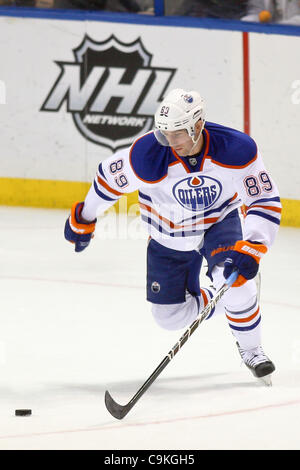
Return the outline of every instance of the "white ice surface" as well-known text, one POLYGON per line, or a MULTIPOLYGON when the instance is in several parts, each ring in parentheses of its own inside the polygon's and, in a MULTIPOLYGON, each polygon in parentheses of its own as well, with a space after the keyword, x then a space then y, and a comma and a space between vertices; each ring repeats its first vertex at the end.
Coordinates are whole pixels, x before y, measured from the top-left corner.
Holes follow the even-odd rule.
POLYGON ((116 400, 125 405, 177 341, 183 331, 169 332, 160 329, 152 318, 149 304, 145 301, 146 237, 141 237, 138 223, 135 219, 118 226, 119 240, 114 231, 109 234, 108 227, 113 227, 115 219, 98 226, 96 237, 88 248, 78 255, 64 239, 63 230, 68 211, 0 207, 0 449, 254 449, 300 449, 300 274, 299 229, 281 227, 275 245, 262 262, 262 282, 261 303, 264 350, 276 364, 272 387, 262 387, 240 361, 233 338, 225 319, 221 316, 203 323, 123 421, 116 421, 107 411, 104 404, 104 393, 107 388, 116 400), (32 408, 32 417, 14 417, 16 408, 32 408))

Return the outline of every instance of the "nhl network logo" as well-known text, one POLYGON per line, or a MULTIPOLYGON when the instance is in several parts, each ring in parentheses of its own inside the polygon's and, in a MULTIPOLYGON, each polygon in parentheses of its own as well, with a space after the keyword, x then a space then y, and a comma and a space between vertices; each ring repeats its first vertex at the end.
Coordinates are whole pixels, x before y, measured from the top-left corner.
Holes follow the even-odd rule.
POLYGON ((86 35, 81 44, 73 50, 75 62, 56 62, 61 69, 58 77, 41 108, 42 111, 58 112, 65 101, 67 112, 72 114, 75 125, 84 137, 93 142, 109 148, 113 151, 130 145, 135 138, 149 131, 153 126, 153 116, 176 70, 171 68, 151 67, 152 55, 145 48, 140 38, 130 43, 122 43, 113 35, 103 42, 96 42, 86 35))

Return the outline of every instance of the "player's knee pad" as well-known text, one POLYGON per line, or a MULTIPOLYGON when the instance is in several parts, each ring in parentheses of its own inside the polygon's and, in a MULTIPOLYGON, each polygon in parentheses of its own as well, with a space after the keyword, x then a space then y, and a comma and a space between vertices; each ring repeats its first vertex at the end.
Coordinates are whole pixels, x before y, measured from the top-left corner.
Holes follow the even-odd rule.
MULTIPOLYGON (((246 283, 239 287, 230 288, 224 295, 221 301, 224 307, 227 320, 232 333, 243 348, 250 349, 259 345, 261 340, 260 335, 260 321, 261 319, 257 296, 257 287, 255 279, 246 281, 246 283)), ((214 283, 220 287, 225 281, 223 274, 223 266, 215 266, 213 272, 214 283)))
POLYGON ((187 295, 186 301, 182 303, 176 304, 164 305, 156 304, 152 304, 152 313, 155 320, 158 324, 161 327, 168 330, 175 330, 183 328, 190 325, 197 317, 199 304, 196 299, 196 298, 190 295, 187 295))
MULTIPOLYGON (((237 311, 244 309, 252 305, 257 297, 257 286, 255 280, 251 279, 241 286, 237 287, 230 288, 224 295, 222 300, 223 305, 230 310, 237 311)), ((222 265, 218 265, 213 268, 212 273, 214 285, 218 290, 225 281, 223 274, 224 267, 222 265)))

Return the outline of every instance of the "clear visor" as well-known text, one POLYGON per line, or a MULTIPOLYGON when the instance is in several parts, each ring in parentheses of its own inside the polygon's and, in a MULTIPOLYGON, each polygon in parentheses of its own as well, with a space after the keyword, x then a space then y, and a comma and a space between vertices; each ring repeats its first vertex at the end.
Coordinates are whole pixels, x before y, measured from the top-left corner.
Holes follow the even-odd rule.
POLYGON ((189 136, 187 129, 178 129, 180 130, 169 132, 171 131, 166 131, 166 134, 162 131, 158 129, 154 129, 154 134, 156 138, 161 145, 168 146, 172 146, 176 143, 182 142, 186 141, 189 136))
POLYGON ((164 135, 159 129, 155 129, 154 132, 154 134, 157 140, 161 145, 165 146, 169 146, 169 143, 167 139, 164 135))

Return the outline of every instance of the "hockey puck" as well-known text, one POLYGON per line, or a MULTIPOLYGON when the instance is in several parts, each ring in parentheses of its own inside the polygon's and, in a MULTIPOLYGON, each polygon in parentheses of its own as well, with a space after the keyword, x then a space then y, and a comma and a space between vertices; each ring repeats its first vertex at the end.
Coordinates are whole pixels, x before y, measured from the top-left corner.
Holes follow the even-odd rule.
POLYGON ((15 416, 28 416, 32 414, 32 410, 28 409, 18 409, 16 410, 15 411, 15 416))

